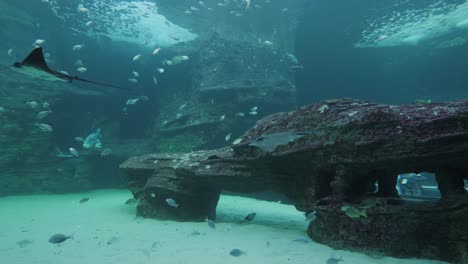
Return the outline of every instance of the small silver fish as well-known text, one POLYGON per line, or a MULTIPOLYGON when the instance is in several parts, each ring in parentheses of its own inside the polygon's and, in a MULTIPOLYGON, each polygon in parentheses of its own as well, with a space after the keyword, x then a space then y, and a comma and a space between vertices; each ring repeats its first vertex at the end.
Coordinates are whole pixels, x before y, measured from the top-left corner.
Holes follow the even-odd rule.
POLYGON ((30 101, 25 104, 27 105, 32 109, 34 109, 38 107, 40 105, 35 101, 30 101))
POLYGON ((79 45, 74 45, 72 48, 73 51, 78 51, 85 47, 85 45, 83 44, 77 44, 79 45))
POLYGON ((139 102, 139 99, 129 99, 128 101, 127 99, 126 105, 134 105, 139 102))
POLYGON ((159 47, 155 49, 152 54, 155 55, 159 54, 159 53, 161 49, 160 47, 159 47))
POLYGON ((87 68, 83 67, 80 67, 76 70, 81 73, 87 72, 87 68))
POLYGON ((75 157, 79 157, 79 155, 78 151, 74 148, 70 147, 72 148, 69 148, 70 154, 74 156, 75 157))
POLYGON ((89 9, 81 6, 79 8, 78 6, 78 11, 82 13, 88 13, 89 11, 89 9))
POLYGON ((175 208, 178 208, 179 204, 176 203, 174 199, 170 198, 167 198, 166 201, 167 204, 175 208))
POLYGON ((37 124, 35 124, 41 131, 46 132, 52 132, 53 130, 51 126, 47 124, 39 123, 37 124))
POLYGON ((225 136, 225 140, 226 142, 230 140, 231 136, 231 133, 230 133, 225 136))
POLYGON ((96 131, 88 135, 83 142, 83 148, 87 149, 91 148, 95 148, 100 149, 102 146, 101 140, 102 136, 101 135, 101 131, 99 127, 96 131))
POLYGON ((84 138, 80 137, 75 137, 74 140, 79 142, 83 142, 84 140, 84 138))
POLYGON ((42 39, 39 39, 35 40, 34 44, 39 46, 40 45, 45 44, 46 41, 42 39))
POLYGON ((303 65, 295 65, 291 66, 289 70, 291 71, 289 72, 297 72, 303 70, 304 70, 304 69, 303 65))
POLYGON ((36 116, 37 119, 42 119, 46 117, 51 113, 53 112, 49 110, 44 110, 46 111, 40 111, 36 116))
POLYGON ((139 73, 135 71, 133 71, 132 73, 137 79, 139 77, 139 73))
POLYGON ((138 83, 138 80, 134 78, 129 78, 128 81, 135 84, 138 83))
POLYGON ((158 82, 155 76, 153 74, 152 78, 153 76, 153 82, 155 86, 159 83, 158 82))
POLYGON ((165 60, 161 63, 164 65, 170 66, 174 65, 173 61, 169 60, 165 60))
POLYGON ((325 104, 321 106, 318 110, 321 114, 325 112, 325 111, 329 109, 328 105, 326 104, 325 104))
POLYGON ((133 61, 137 61, 141 59, 142 55, 143 54, 138 54, 133 57, 133 61))
POLYGON ((109 148, 105 149, 101 152, 101 157, 104 157, 109 155, 112 154, 112 150, 109 148))

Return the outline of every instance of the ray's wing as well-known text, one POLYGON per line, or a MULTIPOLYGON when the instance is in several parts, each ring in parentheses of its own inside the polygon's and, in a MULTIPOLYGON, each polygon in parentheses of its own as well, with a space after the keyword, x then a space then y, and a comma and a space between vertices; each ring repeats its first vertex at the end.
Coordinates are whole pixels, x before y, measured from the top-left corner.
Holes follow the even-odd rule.
POLYGON ((42 47, 37 47, 19 64, 22 66, 30 66, 45 70, 50 70, 44 58, 43 50, 42 47))

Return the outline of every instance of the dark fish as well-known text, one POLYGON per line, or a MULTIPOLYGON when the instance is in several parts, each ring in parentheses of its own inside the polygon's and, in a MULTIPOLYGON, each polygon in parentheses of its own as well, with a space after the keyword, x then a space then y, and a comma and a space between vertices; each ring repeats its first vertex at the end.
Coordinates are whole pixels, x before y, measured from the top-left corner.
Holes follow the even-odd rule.
POLYGON ((205 219, 205 220, 210 228, 215 229, 216 227, 216 225, 214 221, 209 219, 205 219))
POLYGON ((326 262, 326 264, 337 264, 341 261, 345 261, 341 258, 343 257, 338 258, 340 259, 334 258, 329 258, 326 262))
POLYGON ((85 197, 86 198, 82 198, 79 202, 81 205, 81 203, 85 203, 85 202, 89 201, 89 198, 85 197))
POLYGON ((201 233, 197 231, 195 231, 191 233, 191 236, 196 236, 201 235, 201 233))
POLYGON ((113 244, 119 240, 119 238, 117 237, 112 237, 112 238, 108 240, 106 244, 109 245, 113 244))
POLYGON ((298 239, 294 239, 293 242, 305 244, 309 243, 309 240, 306 238, 296 238, 298 239))
POLYGON ((256 217, 256 213, 251 213, 247 215, 244 219, 246 221, 251 221, 256 217))
POLYGON ((127 205, 133 205, 137 203, 137 200, 135 198, 131 198, 129 199, 124 203, 127 205))
POLYGON ((71 238, 71 236, 67 236, 63 234, 56 234, 52 236, 51 236, 48 241, 50 243, 55 244, 59 244, 65 241, 70 238, 71 238))
POLYGON ((32 244, 34 242, 30 240, 20 240, 22 241, 18 241, 17 244, 22 248, 23 248, 32 244))
POLYGON ((229 254, 232 256, 237 257, 238 257, 245 254, 246 253, 239 249, 234 249, 232 250, 231 250, 229 254))

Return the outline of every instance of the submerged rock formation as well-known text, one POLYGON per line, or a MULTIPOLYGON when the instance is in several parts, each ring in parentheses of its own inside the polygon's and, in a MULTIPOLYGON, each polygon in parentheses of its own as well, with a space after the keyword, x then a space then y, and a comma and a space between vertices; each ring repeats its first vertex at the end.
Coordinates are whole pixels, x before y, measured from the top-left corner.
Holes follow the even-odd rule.
POLYGON ((259 118, 278 111, 289 111, 295 107, 296 98, 295 75, 291 67, 302 65, 294 55, 296 28, 301 12, 308 1, 302 0, 287 3, 288 9, 283 11, 285 3, 252 4, 252 8, 246 9, 244 4, 233 1, 220 2, 215 0, 208 0, 189 8, 186 3, 163 0, 158 2, 158 11, 176 24, 190 29, 200 37, 189 43, 175 45, 169 49, 175 55, 187 55, 190 59, 179 64, 166 66, 166 73, 160 82, 165 91, 157 95, 159 110, 154 123, 155 144, 159 152, 172 153, 219 147, 226 145, 225 137, 229 134, 234 138, 240 136, 244 131, 253 126, 259 118), (164 77, 176 73, 165 89, 164 77), (253 107, 258 107, 258 111, 250 111, 253 107))
POLYGON ((391 106, 350 99, 323 102, 303 107, 296 111, 276 114, 264 118, 229 147, 208 151, 201 151, 184 154, 154 154, 131 158, 121 165, 128 178, 129 187, 139 201, 138 214, 151 217, 191 220, 214 219, 216 214, 216 206, 221 190, 248 192, 272 189, 288 196, 299 210, 308 213, 316 209, 318 218, 309 227, 309 235, 316 240, 335 247, 359 249, 399 256, 410 256, 441 259, 461 263, 467 260, 468 231, 465 225, 468 197, 462 180, 468 178, 468 101, 419 105, 391 106), (397 177, 400 173, 421 171, 435 172, 443 203, 414 204, 401 201, 395 189, 397 177), (367 211, 367 218, 359 219, 350 217, 342 210, 344 205, 367 211), (360 207, 360 203, 370 197, 378 197, 384 201, 370 207, 360 207), (166 205, 166 198, 173 198, 181 205, 177 208, 166 205), (429 233, 433 237, 425 239, 419 235, 429 233), (451 250, 446 251, 448 244, 451 250))
POLYGON ((179 54, 189 54, 190 60, 184 64, 170 66, 169 70, 175 71, 185 68, 184 77, 172 82, 172 89, 179 91, 171 91, 169 100, 163 95, 160 100, 160 112, 156 118, 154 128, 157 134, 157 144, 162 152, 190 151, 196 149, 211 147, 219 147, 225 144, 225 136, 230 133, 235 136, 239 136, 256 122, 260 117, 279 111, 286 111, 294 108, 296 99, 296 89, 294 84, 294 75, 290 70, 292 63, 286 57, 284 51, 259 42, 253 37, 250 41, 226 38, 216 32, 200 40, 196 47, 192 46, 186 50, 179 48, 179 54), (251 111, 255 106, 258 111, 251 111))

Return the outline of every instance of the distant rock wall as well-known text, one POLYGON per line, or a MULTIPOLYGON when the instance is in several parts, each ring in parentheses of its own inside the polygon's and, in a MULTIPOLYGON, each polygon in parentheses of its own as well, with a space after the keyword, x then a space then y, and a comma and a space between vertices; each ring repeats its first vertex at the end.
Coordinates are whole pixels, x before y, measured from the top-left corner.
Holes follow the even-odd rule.
POLYGON ((294 57, 295 30, 302 8, 306 1, 287 2, 288 9, 276 3, 255 3, 248 9, 238 1, 228 1, 222 2, 211 0, 193 3, 168 1, 164 0, 157 3, 159 12, 178 24, 190 29, 200 36, 197 40, 174 46, 169 50, 178 55, 187 55, 191 58, 182 66, 165 66, 170 72, 184 67, 186 74, 182 76, 191 80, 182 83, 174 81, 170 89, 172 93, 159 99, 160 111, 155 120, 155 139, 158 152, 183 152, 224 146, 240 135, 262 117, 275 112, 294 109, 296 105, 296 91, 294 76, 291 67, 301 63, 294 57))
POLYGON ((42 131, 37 124, 51 122, 50 116, 42 119, 37 118, 38 113, 42 111, 50 111, 56 101, 67 87, 67 84, 41 81, 32 79, 4 69, 0 74, 0 106, 2 110, 0 114, 0 183, 0 195, 9 195, 21 193, 66 192, 87 189, 91 187, 88 175, 88 168, 85 162, 78 160, 64 160, 55 156, 57 153, 51 139, 54 132, 42 131))
POLYGON ((176 96, 171 96, 170 100, 163 99, 159 100, 161 107, 160 112, 155 121, 155 136, 162 147, 158 151, 167 152, 188 151, 203 148, 213 148, 225 145, 255 123, 259 118, 277 111, 283 111, 293 109, 296 104, 296 89, 294 85, 294 74, 290 72, 291 62, 285 58, 286 55, 276 53, 274 48, 259 42, 246 42, 241 40, 225 39, 216 33, 209 38, 205 38, 196 51, 188 50, 190 59, 188 70, 191 76, 190 87, 186 87, 184 92, 173 91, 176 96), (172 142, 172 147, 162 148, 167 143, 172 142), (181 145, 189 148, 180 148, 181 145))

